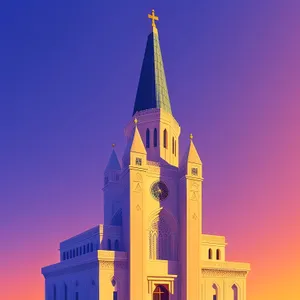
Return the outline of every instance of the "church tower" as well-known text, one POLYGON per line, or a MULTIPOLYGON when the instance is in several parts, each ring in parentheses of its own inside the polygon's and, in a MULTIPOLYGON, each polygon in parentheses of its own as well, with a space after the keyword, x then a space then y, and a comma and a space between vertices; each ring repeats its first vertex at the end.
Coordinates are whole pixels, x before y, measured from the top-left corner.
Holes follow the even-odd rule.
POLYGON ((104 175, 104 223, 60 243, 60 262, 43 268, 42 272, 45 277, 45 290, 46 300, 72 299, 109 300, 246 300, 246 277, 251 267, 248 263, 230 262, 225 260, 225 236, 202 234, 202 162, 193 141, 192 135, 187 149, 179 163, 179 147, 180 127, 173 115, 167 85, 157 29, 155 23, 159 19, 153 12, 148 16, 152 21, 152 30, 148 38, 140 75, 132 116, 125 128, 126 146, 120 162, 113 147, 104 175))
MULTIPOLYGON (((152 32, 149 34, 145 51, 133 112, 133 118, 137 118, 139 122, 139 128, 143 142, 147 151, 147 159, 151 161, 166 163, 178 167, 179 161, 179 146, 180 126, 173 116, 166 79, 160 46, 158 31, 155 24, 155 20, 159 20, 152 11, 152 15, 148 16, 152 18, 152 32)), ((130 121, 125 130, 125 135, 129 137, 134 123, 130 121)))
POLYGON ((153 294, 157 286, 165 287, 171 295, 177 288, 177 295, 181 294, 181 299, 198 299, 200 291, 200 242, 201 236, 202 164, 192 139, 187 153, 179 165, 179 145, 180 127, 173 115, 168 90, 160 46, 158 31, 154 22, 158 19, 153 10, 149 16, 152 20, 152 31, 148 37, 132 117, 125 129, 127 144, 123 157, 123 166, 121 179, 122 183, 126 187, 123 196, 123 230, 124 250, 128 252, 129 268, 129 299, 142 299, 149 291, 149 285, 153 294))

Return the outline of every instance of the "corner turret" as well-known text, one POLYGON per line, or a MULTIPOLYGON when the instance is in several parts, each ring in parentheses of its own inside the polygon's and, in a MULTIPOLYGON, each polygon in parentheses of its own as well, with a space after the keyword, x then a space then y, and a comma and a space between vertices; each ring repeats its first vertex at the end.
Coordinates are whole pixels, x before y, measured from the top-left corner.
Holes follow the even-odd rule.
POLYGON ((113 148, 109 161, 105 169, 104 174, 104 185, 107 185, 109 182, 113 182, 118 180, 119 174, 121 170, 121 167, 118 158, 114 149, 115 148, 115 144, 112 145, 113 148))
POLYGON ((147 156, 147 152, 146 150, 140 134, 139 131, 137 124, 137 119, 134 119, 134 123, 135 125, 132 131, 132 133, 128 140, 126 148, 124 152, 123 159, 123 167, 126 167, 132 165, 140 166, 141 167, 146 165, 147 156))
POLYGON ((182 175, 186 175, 195 176, 201 178, 202 178, 202 162, 193 141, 193 136, 194 135, 190 134, 190 142, 187 150, 182 158, 181 162, 180 163, 180 168, 182 175))

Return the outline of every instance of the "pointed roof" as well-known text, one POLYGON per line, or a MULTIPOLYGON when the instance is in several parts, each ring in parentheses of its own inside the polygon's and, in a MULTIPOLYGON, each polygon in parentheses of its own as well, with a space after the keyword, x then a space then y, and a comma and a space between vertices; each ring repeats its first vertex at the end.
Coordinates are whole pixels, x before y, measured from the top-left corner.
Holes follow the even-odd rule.
POLYGON ((135 126, 130 137, 123 155, 123 162, 124 160, 127 161, 130 157, 130 152, 134 152, 147 155, 147 153, 137 126, 137 121, 135 118, 135 126))
POLYGON ((105 172, 112 170, 117 170, 115 171, 121 170, 121 168, 118 158, 114 149, 113 149, 108 163, 105 169, 105 172))
POLYGON ((199 155, 197 150, 193 142, 193 136, 191 133, 190 138, 190 143, 188 148, 185 154, 182 159, 182 164, 190 163, 201 164, 202 164, 202 162, 199 155))
POLYGON ((166 80, 162 56, 160 46, 158 32, 156 27, 152 27, 153 29, 148 38, 145 52, 138 86, 135 102, 133 113, 133 116, 136 112, 140 111, 153 108, 159 108, 163 110, 172 114, 168 90, 166 80))
POLYGON ((138 153, 147 154, 146 150, 144 145, 140 134, 138 129, 137 125, 136 125, 133 131, 133 133, 131 139, 129 140, 128 147, 130 152, 134 152, 138 153))

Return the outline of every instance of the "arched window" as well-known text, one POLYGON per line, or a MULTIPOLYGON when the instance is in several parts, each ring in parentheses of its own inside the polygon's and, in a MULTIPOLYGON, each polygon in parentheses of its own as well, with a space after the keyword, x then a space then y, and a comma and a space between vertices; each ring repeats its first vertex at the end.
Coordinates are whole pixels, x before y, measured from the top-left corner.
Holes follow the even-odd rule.
POLYGON ((111 250, 111 240, 109 238, 107 242, 108 244, 108 250, 111 250))
POLYGON ((150 148, 150 132, 149 128, 147 128, 146 133, 146 148, 150 148))
POLYGON ((66 258, 66 254, 67 253, 63 252, 63 260, 67 259, 66 258))
POLYGON ((117 240, 115 240, 114 247, 116 251, 119 251, 119 241, 117 240))
POLYGON ((175 139, 174 144, 174 153, 176 157, 177 149, 177 144, 175 139))
POLYGON ((163 134, 163 142, 164 148, 166 148, 167 150, 168 146, 168 134, 166 129, 164 129, 163 134))
POLYGON ((57 300, 57 296, 56 285, 53 285, 53 300, 57 300))
POLYGON ((153 137, 153 143, 154 147, 157 147, 158 141, 157 129, 155 127, 153 137))
POLYGON ((212 259, 212 249, 209 249, 208 252, 208 258, 211 259, 212 259))
POLYGON ((238 288, 235 283, 232 287, 233 295, 233 300, 238 300, 238 288))
POLYGON ((174 137, 172 137, 172 154, 176 153, 175 152, 175 144, 174 137))
POLYGON ((161 213, 151 222, 149 230, 149 259, 170 260, 175 260, 177 259, 175 250, 176 246, 176 236, 175 231, 176 233, 175 226, 176 226, 170 216, 169 216, 164 213, 161 213))
POLYGON ((93 252, 93 243, 90 244, 91 252, 93 252))
POLYGON ((213 284, 212 287, 212 296, 213 294, 212 300, 219 300, 218 293, 219 295, 218 290, 218 288, 216 284, 213 284))
POLYGON ((217 249, 216 252, 216 259, 219 260, 221 259, 221 254, 220 249, 217 249))
POLYGON ((64 300, 68 300, 68 289, 66 283, 64 285, 64 300))

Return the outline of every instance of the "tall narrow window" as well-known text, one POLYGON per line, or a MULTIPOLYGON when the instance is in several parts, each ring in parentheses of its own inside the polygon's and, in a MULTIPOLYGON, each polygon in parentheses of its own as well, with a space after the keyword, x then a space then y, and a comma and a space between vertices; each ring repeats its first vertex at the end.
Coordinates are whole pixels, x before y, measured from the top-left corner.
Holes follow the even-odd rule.
POLYGON ((67 259, 66 258, 66 254, 67 253, 63 252, 63 260, 67 259))
POLYGON ((168 146, 168 134, 166 129, 164 129, 163 134, 163 142, 164 148, 166 148, 167 150, 168 146))
POLYGON ((211 259, 212 259, 212 249, 209 249, 208 252, 208 258, 211 259))
POLYGON ((115 240, 115 244, 114 247, 116 251, 119 251, 119 241, 117 240, 115 240))
POLYGON ((177 144, 175 139, 174 144, 174 153, 176 157, 177 154, 177 144))
POLYGON ((56 285, 54 285, 53 288, 53 300, 57 300, 57 296, 56 285))
POLYGON ((218 288, 215 283, 214 285, 213 283, 212 288, 213 296, 212 300, 219 300, 218 294, 219 294, 218 288))
POLYGON ((86 252, 86 246, 84 244, 83 249, 83 254, 87 253, 86 252))
POLYGON ((219 260, 221 259, 221 256, 220 249, 217 249, 216 252, 216 259, 219 260))
POLYGON ((76 292, 76 298, 75 296, 76 300, 79 300, 79 292, 76 292))
POLYGON ((113 294, 113 300, 117 300, 117 291, 114 291, 113 294))
POLYGON ((108 250, 111 250, 111 240, 109 238, 107 242, 108 244, 108 250))
POLYGON ((238 300, 238 288, 235 283, 232 287, 233 293, 233 300, 238 300))
POLYGON ((153 135, 153 143, 154 147, 157 147, 158 141, 157 130, 155 127, 153 135))
POLYGON ((172 137, 172 154, 176 153, 175 152, 175 144, 174 137, 172 137))
POLYGON ((147 128, 146 133, 146 148, 149 148, 150 146, 150 132, 149 128, 147 128))
POLYGON ((66 284, 64 284, 64 300, 68 300, 68 289, 66 284))

